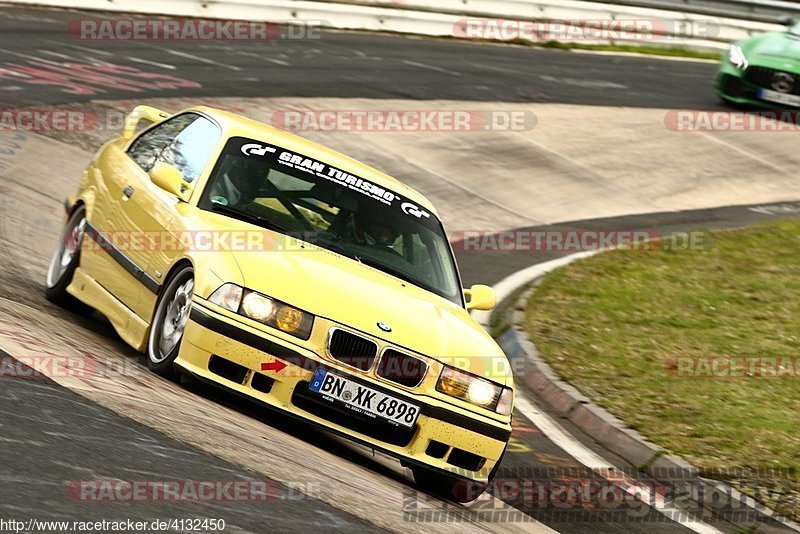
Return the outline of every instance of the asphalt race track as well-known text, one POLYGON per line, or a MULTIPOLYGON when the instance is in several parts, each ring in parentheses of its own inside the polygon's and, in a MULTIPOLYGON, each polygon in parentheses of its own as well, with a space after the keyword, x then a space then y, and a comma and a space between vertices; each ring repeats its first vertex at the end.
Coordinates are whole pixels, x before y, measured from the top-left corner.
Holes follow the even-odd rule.
MULTIPOLYGON (((5 64, 25 64, 36 51, 47 50, 52 61, 65 60, 57 55, 113 58, 113 63, 195 82, 195 87, 180 87, 179 96, 285 96, 393 98, 429 100, 442 99, 474 101, 536 102, 617 106, 651 106, 705 109, 718 104, 708 91, 686 91, 687 86, 708 86, 713 66, 691 62, 675 63, 643 58, 574 54, 565 62, 563 52, 513 47, 480 45, 447 40, 408 39, 396 36, 327 32, 319 39, 276 40, 269 42, 235 41, 203 43, 176 41, 152 42, 77 41, 66 34, 66 24, 87 15, 74 12, 5 10, 1 20, 5 38, 0 53, 5 64), (158 63, 176 66, 177 70, 158 68, 158 63)), ((17 105, 53 104, 111 97, 121 99, 142 97, 144 89, 97 87, 87 93, 66 92, 65 87, 43 85, 35 88, 28 87, 12 100, 17 105)), ((7 70, 2 79, 9 84, 15 79, 7 70)), ((6 87, 4 93, 16 93, 6 87)))
MULTIPOLYGON (((222 518, 229 532, 296 531, 320 530, 342 532, 384 530, 398 532, 530 531, 589 532, 738 532, 744 525, 722 518, 687 516, 680 523, 647 506, 636 519, 589 510, 580 515, 557 514, 518 499, 499 496, 466 506, 447 504, 416 491, 410 473, 395 462, 202 385, 169 383, 149 374, 140 356, 124 344, 101 317, 81 318, 47 303, 43 295, 44 267, 61 223, 63 195, 74 188, 85 159, 76 162, 73 142, 81 146, 80 158, 98 147, 101 139, 87 135, 57 137, 4 132, 0 137, 0 195, 0 247, 4 264, 0 271, 0 343, 3 363, 20 354, 87 354, 108 373, 88 386, 40 378, 4 380, 0 386, 0 517, 48 520, 222 518), (75 481, 98 480, 267 480, 271 498, 257 502, 83 502, 68 490, 75 481), (409 521, 404 515, 413 505, 454 514, 450 523, 409 521), (486 509, 510 514, 511 520, 480 521, 486 509)), ((556 51, 359 33, 323 32, 319 38, 266 42, 84 42, 71 39, 65 31, 68 21, 89 15, 65 11, 0 8, 0 102, 7 108, 94 105, 99 101, 137 103, 179 98, 183 101, 233 98, 246 108, 249 99, 305 98, 440 101, 606 107, 623 107, 637 113, 650 108, 721 110, 710 88, 716 67, 711 63, 556 51)), ((585 218, 571 222, 568 208, 558 222, 516 225, 522 230, 565 229, 646 229, 663 233, 739 226, 781 217, 795 217, 800 207, 787 201, 797 192, 787 191, 779 205, 716 207, 585 218)), ((581 464, 519 412, 515 414, 515 433, 502 470, 510 479, 524 473, 579 469, 581 464)), ((517 270, 567 253, 460 253, 458 258, 465 284, 497 282, 517 270)), ((567 422, 560 422, 577 442, 606 458, 613 466, 635 471, 634 467, 604 451, 567 422)), ((787 531, 781 524, 760 524, 758 532, 787 531)), ((485 181, 487 189, 500 180, 493 176, 485 181)))

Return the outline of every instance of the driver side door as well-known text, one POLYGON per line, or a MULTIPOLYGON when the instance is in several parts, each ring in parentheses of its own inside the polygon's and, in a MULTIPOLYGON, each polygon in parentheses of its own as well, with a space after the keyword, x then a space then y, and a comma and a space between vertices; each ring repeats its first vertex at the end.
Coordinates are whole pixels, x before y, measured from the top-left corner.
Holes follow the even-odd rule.
POLYGON ((164 236, 176 214, 177 197, 159 188, 152 182, 149 173, 156 162, 169 158, 166 162, 179 167, 174 158, 177 144, 182 135, 200 120, 212 126, 218 141, 219 129, 212 122, 196 113, 185 113, 171 118, 145 131, 136 138, 126 150, 122 144, 110 145, 103 157, 97 162, 97 168, 105 185, 109 209, 103 218, 104 226, 101 230, 111 262, 108 268, 95 271, 95 280, 144 321, 149 321, 164 273, 153 267, 153 257, 163 251, 164 236))

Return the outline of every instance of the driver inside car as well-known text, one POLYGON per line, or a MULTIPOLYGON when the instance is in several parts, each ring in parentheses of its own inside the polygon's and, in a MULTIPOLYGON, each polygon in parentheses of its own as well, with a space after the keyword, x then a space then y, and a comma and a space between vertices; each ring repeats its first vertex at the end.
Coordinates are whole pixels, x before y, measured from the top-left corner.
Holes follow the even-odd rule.
POLYGON ((212 202, 237 207, 242 207, 248 205, 256 199, 261 187, 266 169, 260 162, 243 158, 234 158, 225 169, 221 172, 220 177, 214 184, 210 197, 212 202))
POLYGON ((363 213, 349 213, 346 217, 345 223, 340 227, 338 232, 341 238, 347 241, 360 246, 366 246, 390 250, 396 252, 392 247, 397 240, 400 233, 375 215, 363 213))

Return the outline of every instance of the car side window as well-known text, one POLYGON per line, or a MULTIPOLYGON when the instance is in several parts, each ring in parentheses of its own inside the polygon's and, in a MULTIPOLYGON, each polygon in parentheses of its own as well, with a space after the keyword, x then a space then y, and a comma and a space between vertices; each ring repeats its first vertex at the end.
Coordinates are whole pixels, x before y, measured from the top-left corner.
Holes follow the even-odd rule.
POLYGON ((194 115, 195 119, 178 133, 162 152, 157 156, 156 161, 166 163, 178 169, 187 183, 191 183, 202 173, 219 141, 221 136, 221 131, 219 127, 205 117, 194 115))
POLYGON ((191 124, 201 116, 191 113, 186 113, 173 118, 143 133, 132 143, 127 152, 134 161, 147 172, 151 170, 159 156, 183 129, 191 124))

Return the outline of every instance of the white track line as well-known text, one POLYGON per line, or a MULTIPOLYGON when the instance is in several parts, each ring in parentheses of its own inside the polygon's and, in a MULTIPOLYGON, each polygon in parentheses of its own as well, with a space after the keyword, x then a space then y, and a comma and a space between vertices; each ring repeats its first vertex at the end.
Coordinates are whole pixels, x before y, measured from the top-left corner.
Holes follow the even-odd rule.
POLYGON ((235 54, 242 56, 248 57, 252 57, 276 64, 282 66, 292 66, 289 62, 279 59, 274 58, 251 52, 239 51, 235 54))
MULTIPOLYGON (((514 407, 542 431, 545 436, 582 465, 596 472, 599 476, 608 479, 608 473, 613 470, 613 464, 572 437, 564 428, 548 415, 540 410, 518 391, 514 407)), ((574 261, 591 256, 601 251, 586 251, 532 266, 512 274, 502 280, 494 286, 498 301, 502 301, 518 288, 554 269, 564 266, 574 261)), ((698 519, 687 519, 688 513, 677 508, 665 506, 659 498, 653 509, 675 522, 699 534, 723 534, 718 529, 698 519)), ((636 495, 639 484, 634 478, 621 475, 612 479, 620 483, 620 488, 632 495, 636 495)), ((473 314, 474 319, 486 327, 490 316, 490 312, 478 312, 473 314)))
POLYGON ((698 132, 704 137, 714 142, 740 153, 745 156, 755 160, 781 173, 787 173, 786 169, 782 168, 767 160, 759 156, 741 148, 735 145, 722 140, 717 137, 704 132, 698 132))
POLYGON ((289 62, 282 60, 274 58, 268 57, 263 57, 262 59, 269 62, 282 66, 286 66, 287 67, 292 65, 289 62))
POLYGON ((138 63, 146 64, 162 68, 171 70, 175 70, 177 67, 171 64, 161 63, 153 61, 132 56, 125 56, 129 60, 138 63))
POLYGON ((459 77, 462 75, 460 72, 448 69, 422 63, 406 60, 402 60, 402 63, 407 64, 405 65, 413 66, 424 69, 439 72, 451 74, 459 77))
MULTIPOLYGON (((566 432, 557 422, 534 406, 531 402, 518 394, 515 401, 515 408, 539 428, 551 441, 584 466, 596 472, 599 476, 619 483, 619 487, 631 496, 635 496, 640 493, 641 485, 636 479, 622 474, 618 477, 608 478, 608 472, 613 470, 613 464, 585 446, 566 432)), ((688 518, 687 512, 671 506, 664 505, 663 500, 659 503, 657 498, 656 505, 650 507, 676 523, 699 534, 723 534, 720 530, 698 519, 688 518)))
POLYGON ((586 177, 595 177, 600 178, 597 187, 604 187, 604 190, 624 196, 635 197, 648 205, 655 211, 675 211, 663 207, 654 201, 647 198, 642 194, 631 189, 615 183, 607 179, 595 169, 591 166, 576 160, 571 157, 545 145, 540 142, 535 140, 527 135, 522 135, 523 139, 542 150, 551 154, 575 167, 586 171, 586 177))
MULTIPOLYGON (((100 55, 108 57, 109 56, 113 56, 114 54, 106 51, 78 45, 71 44, 66 46, 73 49, 94 54, 100 55)), ((60 46, 64 46, 63 43, 56 43, 60 46)))
POLYGON ((44 49, 37 49, 42 54, 48 55, 56 57, 70 61, 80 61, 80 59, 75 57, 60 53, 44 49))
POLYGON ((234 65, 230 65, 222 64, 210 59, 203 57, 187 53, 169 49, 167 49, 166 52, 173 55, 190 59, 200 62, 212 65, 231 69, 232 70, 239 71, 242 69, 239 67, 234 65))
MULTIPOLYGON (((537 278, 555 269, 566 265, 574 261, 591 256, 599 252, 594 250, 574 254, 561 258, 533 265, 529 267, 511 274, 493 286, 499 303, 509 296, 517 289, 531 282, 537 278)), ((483 327, 488 330, 492 311, 475 311, 470 315, 483 327)))

